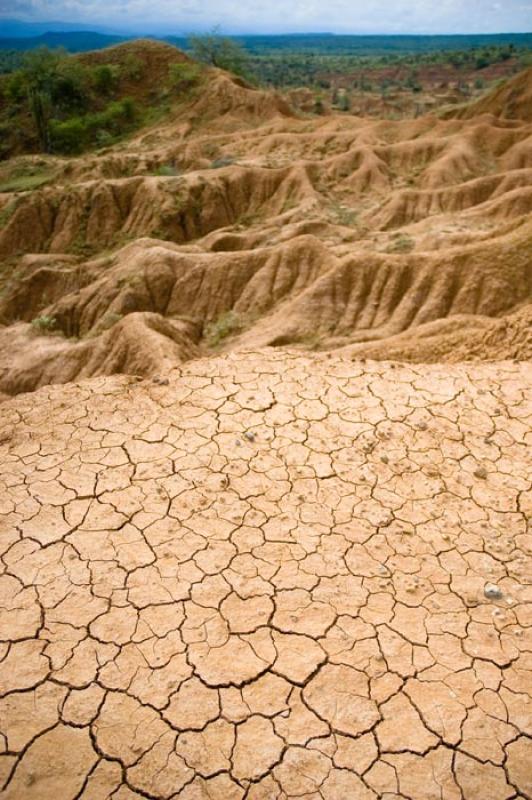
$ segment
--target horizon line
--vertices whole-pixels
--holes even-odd
[[[443,37],[464,38],[474,36],[524,36],[532,34],[532,29],[525,31],[506,30],[485,32],[480,31],[462,32],[458,33],[449,31],[439,32],[370,32],[304,31],[293,30],[280,32],[270,31],[220,31],[220,36],[266,36],[270,37],[291,36],[308,37],[312,36],[355,37],[365,38],[378,36],[391,38],[410,37],[414,38],[433,37]],[[50,29],[30,37],[11,35],[3,36],[0,32],[0,39],[27,38],[33,38],[50,33],[66,34],[79,33],[95,33],[108,36],[154,36],[161,38],[173,36],[182,37],[197,35],[205,35],[213,32],[214,27],[167,33],[151,31],[131,30],[117,28],[110,32],[113,26],[105,23],[100,24],[96,22],[94,28],[90,27],[91,23],[56,20],[42,20],[36,19],[26,20],[0,15],[0,23],[4,20],[23,24],[52,25],[56,24],[74,26],[80,24],[80,28],[66,31]],[[97,28],[108,28],[105,33]]]

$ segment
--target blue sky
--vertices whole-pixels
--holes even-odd
[[[0,16],[18,17],[28,20],[63,20],[123,29],[142,29],[149,33],[166,31],[170,33],[201,31],[219,24],[225,33],[252,32],[297,32],[326,31],[340,33],[486,33],[532,31],[532,0],[255,0],[251,2],[243,0],[0,0]]]

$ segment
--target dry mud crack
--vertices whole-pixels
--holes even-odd
[[[222,800],[357,800],[409,798],[417,800],[503,800],[532,797],[532,733],[530,416],[532,412],[531,365],[510,362],[432,366],[350,361],[276,350],[257,350],[191,362],[156,381],[114,377],[46,388],[4,403],[0,409],[1,516],[0,553],[0,780],[5,800],[170,798]]]

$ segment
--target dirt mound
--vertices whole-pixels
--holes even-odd
[[[178,112],[180,118],[198,121],[210,120],[230,114],[255,117],[260,122],[275,114],[291,116],[293,112],[287,102],[275,92],[255,88],[242,79],[216,68],[205,68],[200,87],[195,91],[191,101],[180,105]],[[193,63],[192,59],[183,52],[168,44],[148,39],[129,42],[114,47],[75,56],[81,61],[92,66],[105,63],[114,64],[122,68],[122,74],[127,75],[128,71],[134,74],[121,87],[124,93],[137,99],[149,99],[152,94],[156,95],[167,82],[170,65],[176,63]]]
[[[182,321],[170,321],[156,313],[131,313],[122,320],[120,315],[108,314],[102,321],[100,327],[113,325],[112,330],[104,330],[85,341],[66,341],[63,337],[50,335],[40,336],[33,326],[18,324],[7,330],[0,330],[0,391],[7,395],[22,391],[32,391],[38,387],[52,383],[64,383],[97,375],[128,374],[144,376],[153,376],[166,372],[180,362],[198,357],[200,352],[193,340],[199,338],[194,326]]]
[[[244,122],[262,122],[275,117],[291,117],[295,115],[288,102],[274,91],[267,91],[253,87],[241,79],[219,70],[211,70],[208,75],[205,91],[199,92],[196,100],[191,107],[189,113],[193,122],[205,124],[223,117],[232,117],[240,124]]]
[[[120,93],[140,101],[149,101],[159,94],[162,86],[167,85],[170,65],[182,63],[193,63],[191,59],[183,52],[172,46],[162,42],[149,39],[140,39],[103,49],[78,54],[72,57],[87,66],[93,67],[105,64],[113,65],[119,68],[118,76]]]
[[[407,366],[302,356],[292,352],[258,351],[193,362],[155,382],[114,376],[40,390],[0,406],[0,470],[3,474],[0,597],[0,732],[5,741],[0,786],[5,800],[93,797],[261,800],[273,797],[376,800],[385,797],[439,800],[443,797],[504,798],[529,796],[530,666],[527,522],[530,458],[524,437],[532,403],[530,365]]]
[[[90,66],[108,63],[122,68],[120,74],[126,76],[121,87],[122,92],[136,99],[148,99],[161,91],[161,87],[167,84],[170,65],[178,63],[195,63],[188,55],[171,45],[148,39],[140,39],[112,47],[75,56],[80,61]],[[256,116],[261,122],[273,113],[289,116],[293,113],[288,102],[275,92],[256,88],[242,79],[222,70],[214,68],[205,68],[200,88],[194,94],[191,106],[193,119],[211,119],[228,114]],[[179,110],[179,115],[184,118],[190,113],[187,102]]]
[[[462,119],[469,119],[484,114],[491,114],[497,117],[513,120],[523,120],[532,123],[532,67],[503,83],[478,101],[464,108],[448,113],[448,117],[454,117]]]
[[[388,359],[426,363],[438,363],[444,361],[454,363],[473,360],[505,360],[532,361],[532,304],[527,304],[524,308],[498,319],[476,315],[456,315],[424,324],[411,331],[407,330],[380,342],[360,343],[340,349],[343,355],[348,354],[353,358]]]

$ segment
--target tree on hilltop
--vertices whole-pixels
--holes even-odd
[[[235,40],[220,35],[218,28],[214,28],[210,33],[202,35],[194,35],[188,39],[195,59],[205,64],[229,71],[245,78],[249,78],[249,60],[246,52]]]

